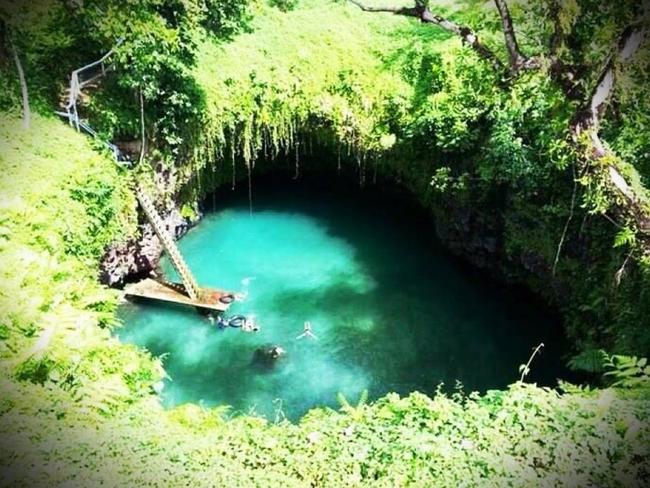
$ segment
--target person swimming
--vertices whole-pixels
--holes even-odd
[[[207,318],[210,323],[211,326],[216,326],[222,329],[226,327],[228,325],[224,323],[224,318],[220,315],[214,316],[216,315],[211,312],[207,313]]]
[[[241,331],[250,332],[258,332],[260,328],[257,324],[255,315],[249,315],[245,320],[241,328],[243,330]]]
[[[220,329],[224,329],[228,327],[239,328],[245,332],[258,332],[261,327],[257,324],[255,315],[251,315],[247,317],[243,315],[236,315],[229,317],[225,317],[222,315],[217,315],[216,319],[214,314],[210,312],[207,314],[207,318],[211,326],[215,326]]]
[[[310,337],[317,340],[318,338],[312,331],[311,325],[310,321],[305,321],[304,324],[304,328],[302,333],[296,337],[296,339],[300,339],[304,337]]]
[[[211,326],[215,326],[219,328],[220,329],[224,329],[230,325],[229,323],[229,319],[224,318],[222,315],[218,315],[217,314],[216,319],[214,314],[210,312],[210,313],[207,314],[207,318],[210,323]]]
[[[252,360],[252,365],[264,371],[268,371],[272,370],[280,359],[286,354],[286,350],[278,345],[265,345],[257,348],[254,352]]]

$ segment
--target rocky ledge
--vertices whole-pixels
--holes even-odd
[[[140,236],[123,244],[111,246],[102,258],[100,266],[100,281],[108,286],[119,287],[129,281],[147,276],[158,267],[163,248],[150,223],[145,221],[140,226]],[[178,208],[172,207],[164,211],[161,215],[168,231],[177,239],[186,234],[200,219],[200,213],[196,212],[197,218],[189,219],[182,216]]]

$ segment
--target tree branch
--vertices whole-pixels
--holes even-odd
[[[422,22],[436,25],[458,36],[462,39],[463,43],[469,46],[482,58],[490,62],[495,70],[500,74],[504,69],[503,63],[499,59],[490,49],[481,42],[473,30],[466,26],[460,25],[452,21],[430,11],[423,0],[416,0],[414,7],[382,7],[368,6],[358,0],[347,0],[365,12],[382,12],[417,18]]]
[[[585,103],[577,112],[571,126],[571,134],[575,144],[580,140],[582,134],[588,134],[588,153],[587,157],[593,165],[611,154],[605,146],[598,135],[601,119],[605,112],[614,90],[617,64],[630,60],[636,53],[649,35],[648,28],[638,21],[624,29],[620,36],[615,49],[608,57],[600,72],[595,85]],[[633,216],[639,229],[646,230],[650,228],[650,215],[642,197],[636,194],[634,190],[627,182],[625,178],[615,166],[611,163],[606,166],[606,176],[611,186],[623,200]]]
[[[399,15],[411,16],[415,17],[419,17],[416,11],[416,8],[396,7],[384,7],[372,6],[366,5],[361,2],[357,0],[347,0],[358,7],[363,11],[368,12],[378,12],[391,13]]]
[[[514,74],[526,63],[527,58],[521,54],[514,30],[512,19],[507,5],[505,0],[495,0],[495,3],[501,17],[504,36],[506,45],[509,55],[510,70]]]
[[[647,29],[643,27],[633,28],[629,27],[624,30],[619,39],[616,50],[609,55],[586,102],[577,112],[572,125],[572,129],[576,136],[586,131],[592,130],[597,131],[600,125],[600,120],[611,98],[614,86],[616,64],[630,59],[637,51],[647,36]],[[595,157],[603,157],[606,151],[599,141],[594,141],[596,152]]]
[[[573,123],[574,129],[578,134],[585,131],[599,128],[601,117],[604,113],[611,98],[614,86],[616,71],[616,65],[630,60],[637,52],[649,35],[647,21],[650,14],[650,3],[646,0],[636,19],[625,28],[620,35],[614,48],[605,61],[601,70],[585,104],[579,109]],[[604,150],[601,143],[598,148],[598,156],[604,155]]]

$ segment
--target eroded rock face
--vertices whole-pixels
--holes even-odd
[[[436,233],[443,245],[453,253],[474,266],[483,270],[499,281],[516,284],[524,284],[549,302],[561,303],[563,297],[569,296],[570,289],[553,275],[551,263],[537,252],[530,250],[508,253],[504,245],[505,233],[503,218],[498,212],[488,208],[464,206],[453,202],[447,202],[442,209],[431,209],[435,216]]]
[[[163,246],[153,230],[152,225],[145,221],[140,227],[141,233],[139,238],[131,240],[124,244],[110,247],[105,254],[100,264],[100,281],[109,286],[120,286],[130,280],[144,277],[157,268],[163,251]],[[161,215],[169,231],[176,240],[186,234],[200,219],[200,215],[194,220],[184,218],[178,209],[174,207]]]
[[[486,213],[474,212],[467,207],[451,205],[445,208],[444,217],[437,218],[435,222],[437,235],[449,250],[472,263],[476,267],[493,271],[498,270],[500,262],[503,258],[500,253],[500,238],[502,230],[502,225],[497,215],[490,215]]]

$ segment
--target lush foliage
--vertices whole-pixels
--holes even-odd
[[[520,384],[505,391],[491,392],[483,397],[458,395],[451,398],[440,394],[432,398],[415,392],[405,399],[391,394],[372,405],[346,407],[344,411],[314,410],[298,424],[271,424],[258,418],[238,417],[225,421],[218,412],[189,405],[164,413],[153,398],[127,408],[119,415],[102,418],[91,412],[82,417],[66,415],[55,421],[58,409],[45,416],[31,405],[23,403],[4,416],[14,425],[3,437],[15,446],[24,446],[20,431],[38,429],[46,434],[33,442],[44,460],[34,468],[29,465],[33,460],[18,448],[12,448],[15,473],[29,473],[24,481],[33,485],[47,479],[51,484],[76,481],[89,486],[98,484],[176,486],[188,484],[202,486],[386,486],[481,486],[487,483],[514,486],[564,485],[633,486],[648,480],[650,473],[643,461],[649,455],[648,402],[621,399],[615,390],[565,394]],[[26,396],[33,386],[21,385]]]
[[[142,92],[148,124],[147,131],[170,153],[179,153],[184,139],[191,140],[203,109],[202,94],[190,72],[195,61],[197,43],[205,36],[215,41],[231,36],[246,24],[248,0],[151,0],[130,3],[126,9],[123,2],[111,0],[96,0],[80,2],[24,2],[16,0],[0,6],[0,23],[4,45],[14,47],[22,57],[33,102],[49,112],[62,94],[72,70],[88,64],[115,47],[116,51],[112,67],[116,70],[104,81],[104,92],[95,98],[84,111],[106,138],[133,139],[140,137],[140,110],[137,93]],[[0,106],[7,108],[16,104],[16,89],[5,91],[0,97]],[[15,88],[17,82],[12,69],[6,69],[0,77],[2,85]]]
[[[210,485],[237,486],[281,484],[285,486],[435,486],[479,485],[485,482],[523,486],[564,483],[630,486],[648,479],[650,388],[643,360],[612,357],[617,387],[594,391],[563,384],[564,393],[519,383],[504,391],[492,391],[483,396],[431,392],[431,397],[416,392],[406,398],[391,394],[373,404],[341,398],[341,412],[314,409],[298,425],[243,416],[226,419],[227,409],[206,409],[191,404],[165,412],[153,392],[163,374],[159,362],[130,346],[120,344],[108,334],[116,296],[95,283],[93,267],[104,244],[133,230],[133,198],[125,187],[129,179],[107,158],[90,149],[87,140],[59,122],[38,117],[29,133],[22,130],[17,118],[3,118],[0,128],[2,153],[2,277],[0,351],[2,369],[0,411],[0,482],[13,486],[74,483],[86,485]],[[70,245],[69,236],[79,237],[83,247]],[[99,221],[106,232],[96,232]],[[639,384],[620,384],[621,379]]]
[[[156,366],[132,348],[115,348],[116,343],[110,336],[110,327],[115,325],[116,294],[97,284],[97,263],[106,245],[135,232],[135,202],[125,177],[110,159],[94,151],[82,135],[76,133],[54,120],[35,118],[33,130],[26,132],[20,129],[14,118],[3,116],[0,122],[1,167],[0,185],[2,189],[0,258],[2,283],[0,323],[3,331],[1,356],[3,377],[39,384],[53,383],[82,403],[95,404],[99,398],[92,385],[92,380],[114,376],[113,387],[104,391],[101,395],[148,392],[147,377],[157,377]],[[11,386],[2,389],[6,403],[12,401]],[[47,133],[47,145],[42,144]],[[140,371],[137,365],[146,363]]]
[[[444,31],[389,15],[362,15],[355,8],[305,0],[298,9],[286,13],[262,6],[251,25],[252,31],[223,46],[208,40],[200,45],[195,77],[205,96],[204,119],[192,162],[182,169],[181,183],[191,178],[189,198],[195,198],[224,181],[225,171],[236,173],[235,159],[253,167],[256,160],[287,160],[299,175],[301,154],[310,153],[314,143],[330,160],[347,161],[361,183],[378,172],[403,182],[431,208],[440,223],[454,226],[458,213],[488,207],[490,229],[484,229],[504,244],[501,256],[490,256],[494,267],[530,284],[564,309],[572,337],[584,348],[603,346],[624,352],[645,353],[650,347],[648,328],[648,264],[636,249],[636,230],[627,224],[604,219],[614,200],[597,169],[591,174],[578,173],[580,156],[568,140],[568,130],[580,100],[569,100],[544,70],[523,74],[505,89],[489,64]],[[638,129],[646,113],[635,109],[623,88],[631,84],[635,99],[644,99],[647,53],[645,49],[621,72],[617,98],[628,101],[624,111],[612,110],[607,129],[629,163],[615,162],[643,194],[645,132]],[[607,8],[598,14],[586,3],[561,10],[562,23],[577,51],[560,51],[568,59],[578,54],[582,63],[595,69],[630,15],[632,7],[613,13]],[[516,23],[526,30],[524,49],[531,53],[540,52],[551,34],[551,22],[539,23],[550,15],[546,4],[527,10],[513,6]],[[448,6],[435,10],[478,28],[485,41],[500,47],[500,25],[496,11]],[[463,254],[476,255],[486,251],[462,245]],[[588,93],[590,79],[580,88]],[[472,219],[485,221],[485,212]],[[597,43],[590,43],[595,31]],[[591,267],[585,278],[584,266]]]

